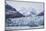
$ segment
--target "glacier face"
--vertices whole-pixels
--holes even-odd
[[[26,17],[16,18],[9,18],[6,20],[9,26],[38,26],[43,25],[43,20],[44,22],[43,17],[44,16],[33,16],[35,17],[28,16],[30,17]]]

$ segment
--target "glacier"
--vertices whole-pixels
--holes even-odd
[[[9,26],[39,26],[45,24],[43,23],[44,19],[43,21],[43,16],[35,16],[33,17],[29,16],[31,17],[27,17],[15,18],[9,18],[6,20]]]

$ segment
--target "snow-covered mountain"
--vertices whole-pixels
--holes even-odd
[[[15,2],[11,1],[6,1],[6,3],[14,8],[20,13],[26,16],[31,15],[32,15],[32,13],[36,15],[41,14],[39,13],[43,12],[44,8],[43,10],[43,3],[31,3],[21,2],[23,3],[19,2]]]

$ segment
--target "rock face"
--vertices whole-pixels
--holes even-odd
[[[38,16],[44,16],[44,12],[40,12],[42,13],[38,14]]]
[[[6,10],[6,18],[15,18],[13,17],[17,18],[20,17],[24,17],[24,15],[20,14],[22,13],[17,12],[17,10],[13,8],[9,5],[7,5],[5,6]]]

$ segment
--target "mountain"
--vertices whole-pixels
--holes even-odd
[[[5,10],[6,14],[6,18],[13,18],[16,17],[14,18],[23,17],[25,16],[23,15],[17,11],[17,10],[13,8],[9,5],[8,4],[4,7],[7,8]]]
[[[40,12],[42,13],[38,14],[38,16],[44,16],[44,12]]]

